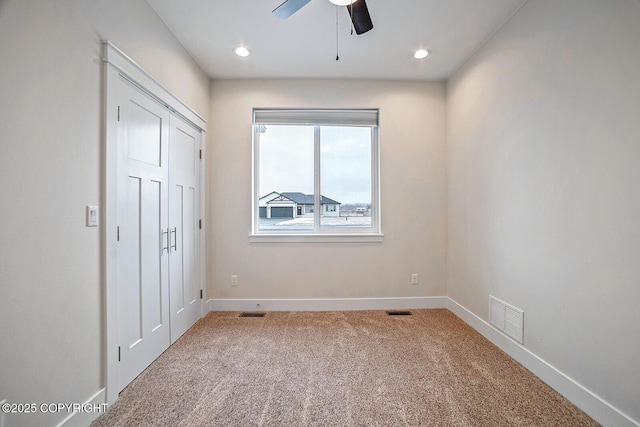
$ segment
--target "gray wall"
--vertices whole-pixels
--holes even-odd
[[[208,167],[208,297],[218,298],[343,298],[445,296],[446,213],[444,83],[395,82],[391,81],[283,80],[224,80],[212,82],[209,128]],[[384,243],[348,243],[299,244],[293,243],[250,243],[251,217],[252,107],[380,108],[382,219]],[[420,284],[414,287],[410,284],[411,273],[420,273]],[[238,274],[238,287],[230,287],[231,274]]]
[[[85,206],[101,204],[102,78],[101,39],[108,39],[122,49],[170,90],[206,117],[209,103],[209,79],[192,60],[144,0],[2,0],[0,6],[0,218],[0,401],[45,403],[83,403],[103,387],[103,331],[99,228],[85,228]],[[7,425],[53,425],[65,418],[65,414],[27,415],[7,419]]]
[[[531,351],[636,420],[640,420],[640,327],[640,226],[640,163],[640,44],[640,3],[635,0],[565,0],[556,2],[529,0],[447,83],[447,125],[449,206],[448,295],[482,318],[487,319],[489,293],[525,310],[525,345]]]

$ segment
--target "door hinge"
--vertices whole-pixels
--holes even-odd
[[[120,119],[120,106],[118,106],[117,111],[117,120],[119,123]]]
[[[199,223],[199,229],[202,229],[202,221],[200,218]]]
[[[119,243],[120,239],[120,229],[118,225],[117,227],[117,240]]]
[[[202,157],[202,151],[200,148],[199,153],[199,158],[201,161]]]
[[[118,350],[118,360],[120,363],[121,359],[121,348],[119,345]]]
[[[200,299],[203,299],[203,291],[204,290],[200,289]]]

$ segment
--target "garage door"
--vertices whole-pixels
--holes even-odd
[[[293,218],[293,207],[272,207],[271,210],[271,217],[274,218],[279,218],[288,217]]]
[[[259,217],[262,218],[266,218],[267,214],[267,208],[265,207],[259,207]]]

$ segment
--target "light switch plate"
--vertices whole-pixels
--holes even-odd
[[[97,206],[87,206],[86,209],[86,226],[89,227],[97,227],[99,224],[99,207]]]

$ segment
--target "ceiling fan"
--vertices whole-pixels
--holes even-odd
[[[346,6],[351,18],[356,34],[360,35],[369,31],[373,28],[373,24],[365,0],[329,0],[330,2],[339,6]],[[285,20],[311,1],[312,0],[286,0],[272,12],[274,16]]]

